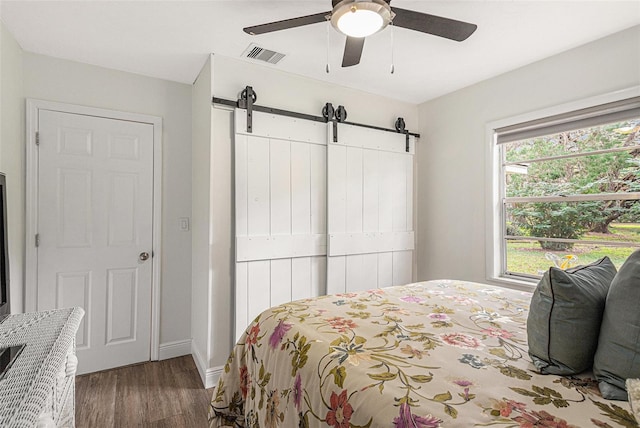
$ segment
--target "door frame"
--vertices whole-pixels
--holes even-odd
[[[36,148],[36,135],[40,110],[46,110],[149,124],[153,126],[153,168],[152,247],[152,268],[151,301],[150,358],[155,361],[159,359],[160,337],[160,297],[162,250],[161,240],[162,210],[162,117],[104,109],[28,98],[26,102],[26,167],[25,188],[26,194],[25,221],[25,310],[30,313],[37,310],[37,272],[38,260],[35,239],[38,217],[38,152]]]

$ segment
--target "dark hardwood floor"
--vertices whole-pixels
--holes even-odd
[[[213,389],[204,389],[191,355],[172,359],[129,366],[76,377],[76,428],[145,427],[195,428],[207,426],[207,411]]]

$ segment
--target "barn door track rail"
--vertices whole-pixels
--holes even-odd
[[[333,141],[338,142],[338,129],[337,124],[339,123],[388,132],[399,133],[406,135],[406,152],[409,152],[409,137],[413,136],[420,139],[420,134],[408,131],[405,121],[402,117],[398,117],[395,123],[395,129],[386,128],[377,126],[346,121],[347,113],[345,107],[341,105],[334,109],[333,103],[326,103],[322,109],[322,116],[318,116],[270,107],[256,105],[257,98],[257,94],[251,86],[246,86],[241,92],[239,97],[236,101],[215,97],[211,100],[213,104],[223,105],[247,110],[247,132],[252,134],[252,115],[254,111],[326,123],[333,122]]]

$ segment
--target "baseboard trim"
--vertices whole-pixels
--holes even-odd
[[[159,360],[164,360],[191,354],[191,339],[183,340],[164,343],[160,345],[159,350]]]
[[[219,379],[224,369],[224,366],[220,366],[216,367],[210,368],[206,370],[206,379],[205,388],[211,388],[217,385]]]
[[[208,368],[207,365],[195,343],[192,340],[191,345],[191,352],[195,363],[201,378],[202,383],[206,389],[214,387],[217,383],[220,376],[224,369],[224,366],[220,366],[216,367]]]

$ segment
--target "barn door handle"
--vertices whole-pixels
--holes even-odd
[[[149,253],[147,252],[141,252],[139,256],[139,258],[141,261],[145,261],[149,259]]]

